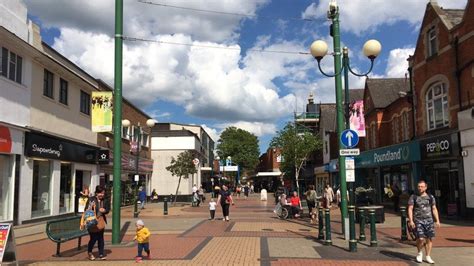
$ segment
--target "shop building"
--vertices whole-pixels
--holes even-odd
[[[466,140],[464,133],[466,128],[458,124],[458,113],[472,108],[474,101],[473,85],[474,27],[472,20],[474,13],[474,1],[468,0],[465,9],[444,9],[438,5],[436,1],[431,1],[427,4],[414,54],[409,60],[413,83],[416,112],[416,134],[421,146],[422,163],[422,178],[428,179],[430,192],[435,195],[438,200],[441,215],[468,217],[472,210],[467,208],[467,193],[471,191],[469,181],[473,178],[464,176],[465,171],[461,154],[460,131],[464,131],[462,140]]]

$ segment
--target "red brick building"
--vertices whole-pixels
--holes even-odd
[[[463,160],[461,152],[460,137],[458,119],[458,112],[472,108],[474,102],[473,71],[474,45],[474,4],[473,0],[468,0],[466,8],[459,10],[442,8],[434,1],[428,3],[420,30],[414,55],[409,59],[410,68],[413,79],[416,119],[416,135],[420,143],[421,161],[420,167],[421,173],[419,177],[428,181],[430,192],[434,194],[438,200],[438,207],[443,215],[460,215],[464,216],[468,213],[466,202],[466,193],[471,199],[474,191],[474,179],[471,174],[464,176]],[[474,200],[470,200],[469,208],[474,208]]]

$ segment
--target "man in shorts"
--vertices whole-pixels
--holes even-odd
[[[435,264],[430,255],[432,248],[432,240],[435,236],[435,225],[439,228],[440,222],[438,212],[436,205],[435,198],[426,192],[427,188],[427,184],[424,180],[420,180],[417,186],[418,190],[418,194],[411,195],[408,202],[408,210],[409,226],[414,229],[417,239],[416,241],[418,252],[415,260],[419,263],[423,263],[423,255],[422,250],[424,245],[426,254],[426,263]]]

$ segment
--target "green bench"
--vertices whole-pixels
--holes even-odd
[[[47,222],[46,227],[46,234],[52,241],[57,243],[56,256],[60,256],[60,244],[65,242],[71,240],[78,238],[78,250],[80,250],[81,242],[81,237],[88,235],[88,230],[80,230],[80,226],[81,216],[73,216],[75,217],[70,217],[53,220]]]

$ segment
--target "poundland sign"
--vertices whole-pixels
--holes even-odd
[[[367,151],[363,152],[358,156],[356,158],[356,167],[361,167],[363,168],[380,166],[391,165],[404,164],[420,160],[420,151],[418,142],[414,141],[405,143],[391,146]]]

